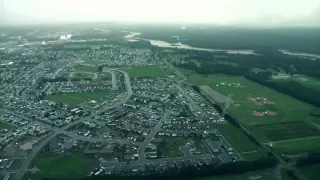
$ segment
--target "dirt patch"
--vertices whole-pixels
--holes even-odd
[[[254,111],[252,114],[253,115],[259,117],[263,116],[263,113]]]
[[[259,102],[254,102],[255,105],[263,105],[263,103]]]
[[[277,114],[276,112],[267,110],[266,113],[269,115],[273,116]]]
[[[254,101],[256,99],[253,97],[248,97],[247,100]]]

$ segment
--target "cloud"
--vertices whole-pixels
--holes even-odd
[[[0,16],[0,20],[12,23],[32,23],[55,22],[92,21],[109,21],[144,22],[168,22],[195,23],[230,24],[276,25],[302,23],[307,22],[320,25],[320,0],[222,0],[127,0],[0,0],[3,1],[4,8],[8,13],[4,16]]]

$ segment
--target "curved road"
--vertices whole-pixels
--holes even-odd
[[[15,180],[21,180],[26,172],[27,172],[30,164],[35,157],[38,153],[51,139],[55,137],[59,134],[64,133],[62,134],[66,133],[66,130],[71,127],[87,119],[89,119],[95,115],[97,113],[93,113],[92,115],[86,118],[82,118],[78,120],[74,121],[67,125],[61,128],[55,128],[52,130],[57,130],[52,134],[51,134],[42,140],[32,151],[23,162],[21,166],[16,173],[16,175],[14,177]],[[119,104],[120,105],[129,100],[133,93],[130,82],[130,78],[128,74],[125,72],[121,70],[115,69],[116,72],[117,71],[118,71],[124,74],[126,87],[127,91],[127,95],[123,100],[122,98],[121,104],[119,102],[117,105]],[[83,138],[82,136],[78,137],[78,135],[75,136],[77,137],[82,139]],[[76,135],[75,134],[71,134],[74,136]],[[114,70],[114,69],[108,69],[110,70]]]

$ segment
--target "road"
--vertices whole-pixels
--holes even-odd
[[[112,88],[115,89],[117,88],[116,80],[116,76],[114,71],[109,70],[105,69],[103,69],[103,72],[106,72],[111,74],[112,78]]]
[[[145,139],[141,144],[138,150],[139,160],[144,161],[145,159],[145,153],[144,153],[146,146],[150,143],[152,139],[161,128],[162,125],[164,120],[166,120],[169,114],[168,112],[165,112],[163,116],[162,117],[153,128],[150,133],[149,133]]]
[[[143,165],[149,163],[161,163],[177,161],[189,160],[194,161],[200,159],[209,158],[214,157],[211,155],[196,155],[188,158],[186,157],[179,157],[169,158],[155,159],[149,160],[149,159],[134,161],[128,162],[130,163],[122,162],[105,162],[101,163],[101,167],[115,166],[119,166],[136,165]]]
[[[92,113],[92,115],[86,118],[81,118],[77,120],[72,122],[65,126],[60,128],[51,128],[55,131],[54,132],[42,140],[32,151],[26,158],[17,172],[14,178],[16,180],[21,180],[27,171],[29,167],[31,162],[42,148],[53,138],[62,133],[63,134],[69,134],[69,132],[66,132],[67,129],[92,117],[97,113]],[[126,72],[119,70],[114,70],[120,72],[124,74],[127,93],[126,97],[124,98],[120,101],[122,103],[117,103],[116,105],[125,103],[131,97],[133,93],[130,82],[130,78],[128,74]],[[71,134],[70,133],[71,137],[75,137],[81,139],[85,138],[85,140],[89,140],[84,137],[73,134]],[[40,65],[38,65],[31,70],[28,72],[30,72]],[[38,121],[42,123],[44,123],[42,121]],[[95,139],[98,140],[102,140],[100,139]],[[112,70],[114,69],[109,69]],[[109,108],[111,107],[106,107]]]

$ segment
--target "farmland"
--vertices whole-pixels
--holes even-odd
[[[319,136],[320,134],[319,130],[317,128],[306,122],[300,121],[291,121],[287,122],[283,122],[270,124],[260,124],[254,125],[255,127],[256,128],[263,132],[271,141],[279,141],[289,139],[293,139],[304,138],[308,137]]]
[[[286,95],[248,80],[243,77],[239,76],[211,75],[204,76],[188,70],[180,70],[186,76],[189,83],[195,84],[201,86],[205,85],[210,87],[213,89],[226,95],[231,95],[236,104],[235,104],[228,109],[239,121],[249,129],[260,139],[265,143],[285,140],[290,139],[308,138],[320,135],[319,129],[310,122],[318,122],[317,118],[312,116],[311,114],[317,114],[320,110],[320,108],[315,107]],[[286,146],[294,147],[291,152],[280,143],[274,144],[274,148],[280,152],[290,154],[307,152],[317,149],[317,147],[309,146],[307,142],[297,141],[286,142]],[[235,132],[224,132],[222,129],[222,133],[227,134],[234,142],[238,142],[240,136]],[[243,147],[239,141],[238,145],[234,143],[240,149]],[[243,137],[240,141],[246,142]]]

